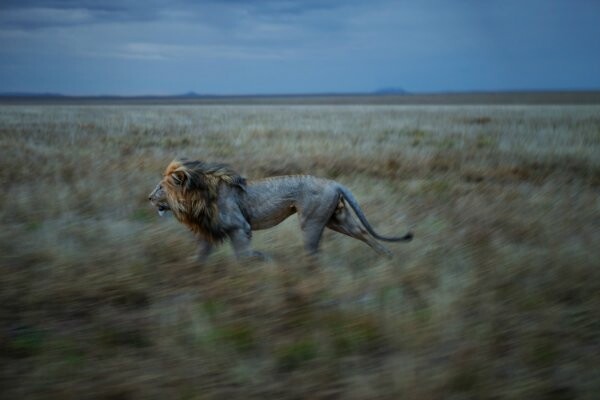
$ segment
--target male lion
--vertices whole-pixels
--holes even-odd
[[[318,253],[320,238],[325,227],[363,241],[381,254],[391,255],[390,251],[375,240],[394,242],[412,240],[412,232],[400,237],[385,237],[375,233],[351,192],[337,182],[306,175],[273,177],[261,180],[247,181],[224,164],[208,163],[199,161],[175,160],[166,167],[163,178],[148,197],[161,216],[167,211],[172,211],[175,217],[193,231],[200,240],[199,260],[204,261],[215,245],[229,238],[237,258],[261,255],[250,248],[251,231],[273,227],[294,213],[298,213],[306,251],[311,255]],[[346,205],[351,207],[362,224],[356,221]]]

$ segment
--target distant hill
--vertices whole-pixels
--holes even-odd
[[[167,97],[173,97],[190,98],[197,98],[202,97],[204,96],[193,91],[190,91],[180,95],[166,96]]]
[[[397,95],[408,94],[408,92],[402,88],[398,87],[385,87],[379,89],[374,92],[376,94],[392,94]]]

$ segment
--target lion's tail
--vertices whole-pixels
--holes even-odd
[[[382,236],[375,232],[373,228],[368,221],[358,202],[352,194],[350,190],[339,184],[338,188],[341,194],[351,207],[365,228],[371,235],[377,239],[384,241],[391,242],[408,241],[412,240],[413,236],[412,232],[409,232],[403,236],[399,237],[390,237]]]

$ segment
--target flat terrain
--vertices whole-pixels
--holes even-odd
[[[0,385],[4,398],[219,399],[338,399],[595,398],[600,390],[600,265],[600,106],[596,105],[162,105],[28,105],[0,106],[0,222]],[[308,173],[338,180],[353,191],[377,231],[388,236],[412,230],[416,238],[409,244],[389,244],[396,257],[383,259],[362,243],[329,231],[324,236],[320,269],[310,269],[302,256],[302,244],[295,216],[273,229],[254,233],[254,247],[271,255],[271,262],[236,263],[228,246],[222,246],[203,267],[194,264],[194,236],[172,218],[159,218],[146,199],[168,162],[178,156],[228,163],[250,179],[283,174]]]

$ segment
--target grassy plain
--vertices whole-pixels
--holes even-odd
[[[7,105],[0,107],[0,224],[0,385],[4,398],[225,399],[338,399],[595,398],[600,391],[600,267],[600,106],[324,106],[133,106]],[[280,174],[308,173],[338,180],[353,190],[374,226],[382,235],[415,231],[413,243],[389,245],[396,255],[393,259],[380,258],[362,243],[331,232],[324,235],[320,270],[310,270],[302,259],[302,244],[295,217],[271,230],[254,233],[254,247],[271,255],[273,262],[237,264],[228,246],[221,247],[205,266],[194,265],[194,237],[172,218],[159,218],[146,199],[167,163],[176,156],[228,162],[249,178]]]

